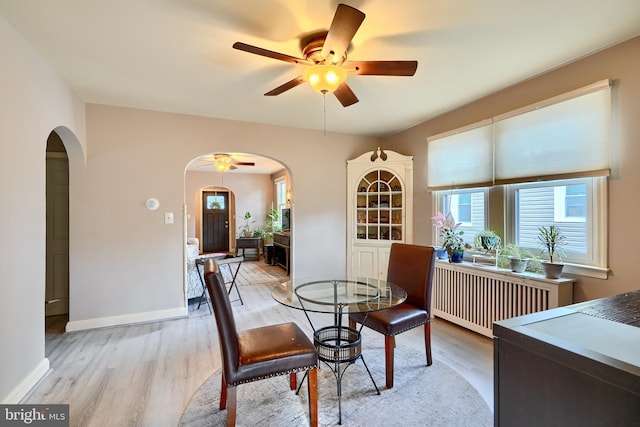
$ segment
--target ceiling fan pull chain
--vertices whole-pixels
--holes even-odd
[[[321,94],[323,95],[323,129],[324,135],[326,138],[326,93]]]

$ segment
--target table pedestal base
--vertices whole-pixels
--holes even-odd
[[[341,381],[345,371],[352,364],[360,357],[374,386],[378,395],[380,395],[380,391],[362,355],[361,348],[361,336],[358,330],[348,327],[340,325],[335,325],[321,328],[314,332],[314,343],[318,351],[318,358],[330,368],[336,378],[339,413],[339,424],[341,424]],[[348,363],[341,371],[340,364]],[[304,377],[296,393],[298,394],[301,386],[304,381]]]

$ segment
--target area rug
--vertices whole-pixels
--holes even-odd
[[[477,391],[460,376],[443,362],[436,359],[430,368],[424,365],[425,356],[415,350],[398,346],[396,350],[394,388],[384,389],[384,348],[364,348],[365,360],[382,394],[377,394],[361,360],[348,367],[342,380],[342,426],[467,426],[471,427],[490,426],[494,423],[492,412]],[[309,426],[306,379],[299,395],[289,389],[288,376],[282,376],[239,386],[237,396],[237,426]],[[223,426],[226,422],[226,410],[219,411],[220,383],[220,371],[216,371],[194,395],[183,414],[180,425],[189,427],[212,426]],[[318,379],[319,395],[319,426],[338,426],[338,406],[335,377],[330,369],[322,362]]]

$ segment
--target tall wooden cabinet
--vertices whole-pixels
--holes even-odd
[[[386,279],[386,274],[391,243],[412,243],[412,233],[413,162],[412,157],[389,151],[378,150],[365,153],[354,159],[347,161],[347,230],[348,234],[347,251],[347,274],[382,279]]]

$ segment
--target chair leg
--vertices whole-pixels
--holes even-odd
[[[222,410],[226,409],[227,405],[227,388],[225,379],[224,374],[220,377],[222,377],[221,382],[221,396],[220,398],[219,409]]]
[[[236,423],[236,417],[237,395],[237,386],[229,386],[227,389],[228,400],[227,419],[227,427],[235,427]]]
[[[353,320],[349,319],[349,321],[348,326],[353,329],[356,329],[356,322]]]
[[[386,387],[389,389],[393,387],[394,367],[394,358],[395,340],[395,336],[385,336],[385,360],[386,382]]]
[[[424,326],[424,331],[425,347],[427,362],[427,366],[431,366],[432,364],[431,344],[430,333],[430,322],[427,322]]]
[[[308,370],[308,393],[309,407],[310,427],[318,427],[318,401],[317,378],[317,374],[318,368]]]
[[[290,389],[292,390],[296,390],[297,388],[297,377],[296,372],[292,372],[290,375]]]

